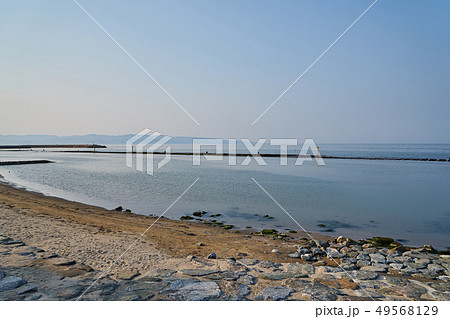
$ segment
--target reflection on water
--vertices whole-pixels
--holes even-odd
[[[204,162],[199,166],[192,166],[192,157],[174,156],[171,162],[151,176],[125,166],[125,155],[36,152],[0,152],[0,160],[23,159],[45,159],[56,160],[55,164],[0,167],[0,173],[9,180],[44,193],[102,206],[111,209],[120,205],[137,213],[160,215],[198,176],[199,180],[167,213],[167,217],[178,218],[202,209],[212,214],[222,214],[215,220],[228,224],[261,228],[298,229],[298,227],[251,179],[257,180],[305,229],[316,232],[329,230],[332,236],[343,234],[357,239],[374,235],[408,240],[411,245],[429,243],[441,248],[449,246],[450,206],[450,163],[421,162],[343,160],[326,160],[326,166],[318,166],[310,162],[300,166],[293,166],[294,159],[285,167],[279,166],[279,159],[271,158],[265,159],[269,165],[262,167],[256,165],[228,167],[226,158],[223,162]],[[441,148],[433,147],[430,154],[447,154],[448,146]],[[379,146],[372,148],[365,146],[369,153],[377,153]],[[422,149],[419,154],[424,157],[432,157]],[[265,218],[264,214],[274,218]]]

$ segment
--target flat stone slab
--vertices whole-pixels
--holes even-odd
[[[257,275],[258,278],[268,280],[282,280],[292,278],[296,278],[307,277],[307,275],[305,274],[289,272],[275,272],[271,273],[261,273]]]
[[[52,291],[53,296],[58,299],[61,300],[67,300],[74,299],[78,297],[84,292],[86,288],[81,286],[72,286],[70,287],[65,287],[56,289]]]
[[[353,279],[362,280],[373,280],[378,278],[379,277],[378,273],[371,271],[367,271],[361,270],[359,271],[352,271],[349,273]]]
[[[1,292],[17,288],[25,284],[26,282],[27,281],[19,277],[13,276],[7,276],[0,280],[0,292]]]
[[[29,284],[25,284],[18,288],[16,291],[17,294],[24,294],[32,292],[36,292],[38,289],[36,285],[32,283],[27,283]]]
[[[120,271],[116,276],[117,279],[122,280],[130,280],[140,275],[141,274],[137,271]]]
[[[259,260],[255,259],[244,258],[239,260],[237,260],[241,263],[248,266],[251,266],[256,264],[259,263]]]
[[[367,266],[361,267],[361,270],[364,271],[377,272],[384,273],[386,272],[388,267],[385,265],[373,265],[371,266]]]
[[[304,263],[292,263],[287,266],[287,271],[297,275],[302,275],[306,276],[311,275],[315,273],[315,268],[313,265]]]
[[[222,293],[218,284],[212,281],[204,282],[197,281],[195,282],[191,281],[175,280],[171,285],[167,291],[169,292],[169,296],[176,300],[189,301],[197,301],[216,300]]]
[[[283,300],[289,297],[289,296],[294,290],[290,288],[282,287],[268,287],[263,290],[259,295],[254,298],[257,300],[264,300],[268,301],[270,300],[274,301]]]
[[[219,270],[215,270],[197,269],[183,269],[179,271],[179,272],[185,275],[194,276],[204,276],[219,273]]]

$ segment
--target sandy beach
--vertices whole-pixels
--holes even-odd
[[[432,252],[426,247],[415,249],[402,247],[394,249],[377,247],[370,243],[356,242],[343,238],[336,239],[319,234],[312,234],[316,242],[306,239],[307,235],[300,232],[280,236],[271,234],[260,235],[251,230],[229,230],[195,222],[160,219],[122,212],[117,212],[15,188],[7,184],[0,184],[0,267],[1,271],[0,296],[1,300],[74,300],[81,296],[82,300],[352,300],[449,300],[450,258]],[[217,258],[206,258],[213,253]]]

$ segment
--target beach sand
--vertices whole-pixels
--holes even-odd
[[[324,256],[319,258],[320,262],[316,264],[287,256],[298,251],[298,245],[308,246],[307,235],[299,232],[280,239],[275,236],[257,236],[250,230],[230,230],[194,222],[172,220],[119,212],[31,192],[0,183],[0,239],[11,241],[0,247],[0,267],[7,275],[22,276],[29,282],[40,282],[42,287],[38,287],[28,298],[47,300],[65,300],[75,298],[101,276],[100,282],[111,280],[117,287],[102,295],[98,291],[91,291],[83,297],[88,300],[236,300],[249,299],[280,300],[285,299],[308,300],[346,300],[355,299],[370,300],[374,299],[387,300],[448,300],[449,285],[445,280],[448,274],[446,257],[428,257],[440,267],[434,279],[421,273],[415,276],[387,269],[368,271],[371,275],[350,278],[348,271],[336,266],[340,261],[339,256],[332,260]],[[143,284],[149,278],[161,284],[144,297],[138,293],[130,294],[129,285]],[[2,294],[0,280],[0,298],[8,300],[27,299],[27,294],[11,294],[10,289]],[[398,278],[405,281],[415,293],[404,292],[404,284],[389,283],[385,278]],[[63,289],[73,292],[65,295],[51,293],[52,289]],[[312,234],[316,240],[332,240],[321,234]],[[366,282],[377,280],[381,287],[373,287]],[[438,292],[429,283],[444,285]],[[217,254],[217,259],[206,259],[211,252]],[[54,260],[71,261],[65,263]],[[380,293],[380,288],[388,289]],[[21,242],[16,245],[13,240]],[[416,252],[423,255],[427,252]]]

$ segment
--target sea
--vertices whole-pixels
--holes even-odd
[[[322,233],[332,236],[341,235],[357,239],[379,236],[391,237],[411,246],[431,245],[437,249],[446,249],[450,244],[450,162],[386,160],[325,159],[325,165],[317,165],[316,161],[306,161],[301,165],[295,165],[296,158],[289,158],[286,165],[280,165],[280,158],[264,158],[266,165],[260,165],[253,159],[246,165],[241,165],[246,157],[238,157],[235,165],[229,165],[229,158],[200,159],[200,165],[193,165],[193,156],[172,155],[169,161],[151,175],[126,165],[126,155],[122,153],[110,154],[103,151],[113,152],[126,150],[124,145],[107,145],[107,149],[97,149],[96,153],[66,152],[56,149],[37,149],[22,151],[0,151],[0,161],[42,159],[52,160],[56,163],[30,165],[0,166],[0,174],[5,181],[19,187],[49,195],[112,209],[119,206],[138,214],[163,216],[175,219],[201,211],[206,212],[201,219],[232,225],[236,229],[252,228],[257,229],[276,229],[281,232],[304,229],[312,233]],[[450,144],[322,144],[320,148],[321,155],[357,157],[419,158],[450,159]],[[191,151],[190,145],[174,144],[171,152]],[[264,145],[260,153],[274,153],[276,148]],[[155,165],[164,159],[167,155],[154,155]],[[299,152],[298,148],[290,150],[293,155]]]

